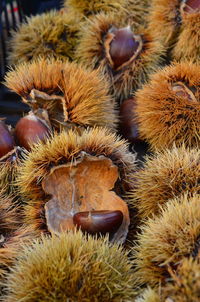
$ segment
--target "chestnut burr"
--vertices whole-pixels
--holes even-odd
[[[139,132],[137,122],[136,124],[134,109],[135,111],[136,104],[135,100],[131,98],[124,101],[122,103],[120,107],[120,111],[119,116],[120,114],[120,119],[119,130],[125,139],[129,140],[130,143],[136,143],[141,141],[139,137]]]

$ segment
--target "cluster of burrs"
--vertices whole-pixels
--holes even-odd
[[[199,302],[200,282],[200,180],[200,129],[199,125],[200,111],[200,0],[194,0],[92,0],[65,0],[62,9],[27,18],[11,36],[9,57],[10,69],[5,78],[5,85],[20,96],[22,101],[30,106],[30,112],[21,118],[13,129],[0,120],[0,301],[9,302],[69,302]],[[139,161],[140,156],[148,146],[148,155]]]

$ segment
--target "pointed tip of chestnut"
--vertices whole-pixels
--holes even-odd
[[[194,13],[198,11],[199,13],[200,11],[200,0],[183,0],[182,3],[182,8],[184,12],[189,13]]]
[[[132,98],[123,101],[120,107],[119,118],[120,116],[119,130],[120,134],[131,143],[134,143],[141,142],[141,140],[139,136],[139,132],[137,123],[134,121],[135,113],[134,115],[134,110],[136,106],[136,103],[134,98]]]
[[[73,220],[74,224],[84,232],[95,235],[96,234],[100,234],[104,235],[107,233],[114,234],[112,233],[118,232],[117,231],[121,225],[123,220],[123,214],[122,212],[118,210],[114,211],[109,211],[103,210],[105,211],[91,211],[79,212],[74,215]]]
[[[118,29],[114,28],[110,30],[110,32],[113,36],[111,42],[109,46],[109,54],[111,59],[115,69],[127,62],[133,57],[135,57],[140,53],[141,49],[141,40],[140,36],[134,35],[132,31],[131,30],[130,26],[126,26],[128,27]]]
[[[5,121],[0,120],[0,158],[7,154],[9,152],[13,149],[14,149],[15,145],[14,139],[10,132],[8,126],[3,122]]]
[[[38,142],[39,141],[45,141],[48,136],[50,133],[50,131],[48,127],[44,122],[31,112],[27,115],[20,119],[16,125],[15,130],[15,136],[17,141],[20,146],[30,151],[31,147],[33,144]]]

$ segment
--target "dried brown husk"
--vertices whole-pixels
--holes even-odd
[[[75,228],[72,224],[72,217],[77,212],[99,210],[121,210],[124,216],[122,224],[113,239],[114,240],[124,241],[127,234],[129,222],[129,216],[126,202],[129,198],[124,196],[133,186],[132,174],[135,170],[135,156],[128,152],[128,146],[114,134],[107,129],[95,128],[91,130],[85,130],[81,136],[71,130],[67,133],[65,132],[55,136],[46,143],[35,145],[22,164],[17,182],[19,187],[19,191],[27,200],[25,207],[25,221],[35,229],[45,232],[60,233],[59,226],[54,219],[58,213],[59,222],[64,229],[68,226],[67,228]]]

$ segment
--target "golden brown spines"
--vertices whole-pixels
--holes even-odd
[[[102,13],[95,16],[84,25],[84,27],[80,33],[80,42],[77,48],[77,58],[88,67],[95,69],[99,68],[110,83],[112,92],[117,99],[122,100],[130,97],[132,92],[142,85],[147,79],[149,74],[153,72],[158,68],[162,61],[161,57],[164,52],[162,45],[152,37],[148,31],[137,30],[135,27],[131,28],[135,37],[139,35],[142,42],[140,46],[142,48],[136,58],[132,58],[124,64],[115,70],[110,63],[108,56],[110,44],[109,39],[112,29],[117,29],[127,27],[127,23],[123,20],[121,21],[116,18],[115,15],[107,15]]]
[[[172,51],[170,54],[171,58],[178,61],[183,61],[190,60],[197,63],[200,59],[199,52],[199,30],[200,19],[198,3],[189,3],[189,7],[187,1],[171,0],[153,0],[151,5],[149,9],[150,10],[149,17],[149,30],[155,35],[157,39],[163,43],[165,47],[170,49]]]
[[[64,7],[68,10],[72,9],[71,10],[78,13],[83,16],[87,16],[91,14],[96,14],[102,11],[107,12],[114,11],[118,11],[122,9],[123,5],[126,2],[123,0],[118,0],[120,1],[112,0],[110,1],[108,0],[68,0],[66,1],[64,1]]]
[[[61,165],[71,164],[72,165],[78,161],[82,152],[96,157],[103,156],[111,160],[112,163],[118,168],[119,176],[116,185],[117,189],[116,192],[119,196],[123,195],[128,189],[129,186],[132,187],[132,178],[131,176],[135,169],[134,156],[128,152],[128,147],[123,140],[119,140],[116,136],[106,129],[101,129],[95,128],[91,130],[85,130],[80,137],[71,130],[67,133],[64,132],[59,135],[57,135],[46,143],[36,145],[25,159],[21,167],[18,179],[18,182],[20,193],[30,199],[25,207],[25,219],[28,224],[31,224],[34,229],[39,229],[43,231],[47,229],[46,224],[46,220],[44,216],[44,206],[49,198],[42,189],[42,181],[50,172],[51,168]]]
[[[21,160],[21,153],[23,152],[21,148],[19,147],[17,147],[3,157],[0,161],[0,187],[2,191],[6,194],[15,194],[16,192],[15,184],[14,184],[16,176],[18,172],[18,168]]]
[[[200,70],[198,65],[187,62],[183,63],[175,63],[154,74],[151,78],[148,84],[144,85],[143,88],[136,93],[136,101],[137,105],[135,111],[138,117],[137,118],[140,136],[149,142],[152,149],[164,149],[172,146],[174,142],[178,145],[185,144],[190,147],[197,147],[200,143],[199,139],[200,97]]]
[[[134,301],[136,302],[161,302],[161,300],[157,292],[153,289],[149,287],[150,288],[145,289],[143,293]]]
[[[18,31],[14,32],[11,41],[11,49],[10,53],[9,58],[11,64],[16,64],[29,61],[38,57],[38,55],[47,56],[51,56],[62,59],[66,60],[67,58],[71,60],[73,57],[74,50],[77,40],[78,25],[74,17],[69,14],[64,13],[64,14],[54,11],[41,14],[40,15],[27,18],[26,23],[24,23],[19,27]]]
[[[180,8],[180,1],[178,0],[152,0],[151,3],[150,10],[148,18],[149,18],[149,28],[158,40],[162,41],[162,42],[165,46],[166,47],[172,46],[176,40],[177,39],[177,35],[180,28],[181,21]]]
[[[13,198],[10,196],[4,196],[3,192],[1,190],[0,195],[0,219],[1,231],[1,235],[2,237],[6,237],[6,235],[17,229],[18,226],[19,228],[20,222],[19,221],[18,210],[16,206],[13,201]]]
[[[200,196],[197,194],[192,197],[185,195],[180,198],[176,198],[167,204],[161,211],[161,216],[147,220],[146,224],[141,228],[141,232],[138,236],[138,246],[132,250],[135,255],[136,275],[139,285],[146,283],[153,286],[157,286],[161,283],[164,283],[166,279],[170,276],[169,271],[169,267],[174,267],[186,256],[193,255],[199,247],[200,225],[200,209],[199,204],[200,200]]]
[[[6,81],[5,85],[11,90],[18,94],[25,99],[29,99],[31,90],[34,89],[45,92],[49,95],[56,94],[61,94],[62,90],[61,83],[62,75],[61,71],[65,63],[58,59],[51,58],[47,59],[40,57],[31,62],[27,63],[22,63],[10,69],[10,70],[6,75],[5,79]]]
[[[64,1],[64,11],[68,12],[81,20],[84,21],[85,17],[90,18],[94,15],[96,15],[102,12],[105,13],[113,13],[119,19],[124,19],[127,23],[132,24],[142,24],[142,25],[146,24],[146,16],[148,13],[149,1],[147,0],[139,1],[141,0],[119,0],[121,1],[111,0],[112,1],[105,0],[101,1],[97,0],[93,1],[89,0],[70,0],[68,1]]]
[[[198,302],[199,300],[200,284],[200,267],[199,258],[195,259],[191,257],[189,258],[184,258],[178,266],[177,270],[175,271],[171,270],[171,278],[161,290],[163,298],[163,301],[166,301],[166,299],[171,299],[172,301],[181,302],[187,302],[189,301],[194,302]]]
[[[135,295],[134,286],[134,276],[130,262],[127,257],[127,253],[120,247],[116,245],[110,245],[106,239],[97,240],[90,237],[86,238],[80,232],[74,233],[63,234],[59,237],[47,238],[44,237],[40,242],[36,241],[32,247],[26,247],[18,258],[12,272],[7,276],[6,285],[7,295],[4,296],[5,301],[14,302],[23,299],[24,302],[37,301],[47,301],[51,302],[66,301],[75,301],[79,302],[84,301],[132,301]]]
[[[200,267],[199,258],[195,259],[191,257],[185,258],[178,264],[176,268],[170,268],[169,266],[169,271],[170,277],[166,279],[166,283],[158,288],[158,290],[148,288],[143,292],[141,296],[137,298],[135,302],[166,302],[170,301],[183,302],[199,302],[200,278],[199,273]]]
[[[185,61],[190,60],[190,61],[199,63],[200,61],[200,47],[199,43],[200,37],[199,31],[200,23],[200,13],[198,12],[199,13],[189,14],[185,14],[181,28],[181,30],[179,34],[178,39],[173,49],[172,54],[172,58],[177,61]]]
[[[30,228],[24,227],[22,225],[22,218],[19,212],[19,208],[14,201],[13,196],[5,196],[3,189],[0,193],[0,227],[1,231],[0,238],[0,280],[4,274],[6,269],[12,264],[13,260],[19,249],[23,240],[27,241],[34,236],[38,232],[30,230]]]
[[[40,234],[40,233],[35,230],[34,230],[29,226],[22,225],[20,226],[19,227],[20,223],[18,223],[18,228],[10,233],[3,239],[3,237],[1,238],[0,249],[0,279],[4,277],[7,270],[10,269],[14,262],[17,255],[20,251],[24,245],[30,244],[34,239],[39,238]]]
[[[91,71],[85,68],[74,63],[65,65],[63,75],[63,87],[65,102],[66,109],[68,113],[68,120],[66,116],[66,121],[67,121],[84,126],[105,126],[112,129],[116,128],[117,119],[117,115],[115,111],[115,105],[109,93],[109,85],[103,75],[97,70]]]
[[[127,0],[124,2],[124,6],[123,9],[121,13],[121,18],[123,18],[129,24],[135,25],[136,26],[140,25],[145,26],[147,25],[147,17],[149,13],[149,8],[151,4],[152,3],[148,0],[141,0],[143,1],[137,0]],[[116,15],[118,15],[118,12],[116,12]]]
[[[41,58],[29,63],[24,63],[18,66],[7,74],[6,79],[6,83],[7,87],[22,96],[24,101],[30,105],[35,113],[38,114],[38,109],[46,112],[46,116],[49,118],[51,125],[59,130],[63,127],[70,128],[71,125],[84,126],[106,126],[109,128],[116,128],[117,117],[112,99],[108,92],[109,90],[108,84],[101,74],[97,70],[91,71],[74,63],[64,63],[59,60]]]
[[[199,149],[188,149],[183,146],[180,148],[174,147],[170,150],[166,150],[162,152],[158,152],[146,158],[146,161],[143,168],[140,169],[134,176],[135,182],[133,191],[131,195],[133,204],[137,209],[139,218],[144,219],[149,216],[156,215],[160,212],[160,207],[166,204],[169,200],[182,194],[188,191],[191,195],[200,190],[199,179],[200,167],[199,163],[200,157]]]

